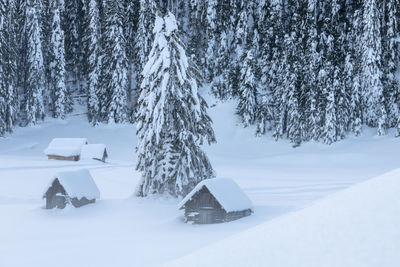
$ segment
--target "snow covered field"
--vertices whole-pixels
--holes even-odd
[[[311,142],[295,149],[286,141],[275,142],[269,137],[255,138],[252,129],[242,129],[232,115],[234,111],[232,103],[219,103],[209,111],[213,119],[218,143],[205,148],[219,177],[232,177],[245,191],[255,206],[253,215],[230,223],[214,225],[190,225],[183,223],[182,212],[177,210],[178,199],[139,199],[132,196],[140,175],[134,170],[136,137],[134,125],[90,127],[83,116],[72,116],[66,121],[48,119],[37,127],[16,129],[13,134],[0,140],[0,266],[153,266],[163,264],[174,266],[188,266],[200,259],[207,266],[215,261],[220,265],[230,256],[235,255],[227,266],[255,266],[293,266],[294,261],[298,266],[398,266],[400,259],[395,257],[400,248],[399,171],[358,185],[345,191],[340,191],[351,186],[400,167],[400,139],[395,139],[392,132],[384,137],[376,137],[373,129],[365,129],[361,138],[350,138],[330,146]],[[44,210],[42,196],[54,172],[89,168],[101,192],[101,199],[95,204],[76,209]],[[92,161],[68,162],[48,160],[42,152],[53,137],[85,137],[92,143],[106,143],[109,154],[108,164]]]

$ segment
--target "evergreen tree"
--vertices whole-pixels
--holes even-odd
[[[153,40],[152,30],[154,26],[155,14],[156,6],[154,0],[140,0],[139,7],[139,18],[138,20],[135,44],[136,72],[137,73],[136,78],[137,78],[136,83],[139,88],[141,82],[141,78],[140,73],[142,73],[143,68],[147,61]]]
[[[393,127],[398,126],[399,130],[399,122],[400,112],[399,114],[400,102],[399,95],[400,89],[399,82],[396,77],[396,72],[400,62],[400,47],[399,43],[400,35],[399,19],[400,11],[400,4],[394,0],[384,1],[384,20],[385,22],[382,26],[383,37],[382,44],[382,61],[383,75],[384,97],[387,102],[388,117],[387,124],[388,127]]]
[[[348,45],[348,54],[346,55],[345,66],[345,74],[344,83],[347,89],[350,93],[350,105],[349,103],[350,110],[349,119],[350,123],[349,128],[357,136],[361,134],[362,126],[362,109],[361,86],[361,72],[362,68],[361,64],[362,52],[362,45],[361,41],[362,33],[362,8],[349,6],[349,22],[352,28],[349,30]]]
[[[163,18],[160,11],[156,18],[154,29],[154,42],[148,61],[143,70],[143,81],[141,85],[141,93],[138,101],[137,130],[139,140],[137,148],[138,157],[137,170],[142,172],[142,179],[138,188],[137,195],[142,197],[154,194],[169,194],[173,196],[185,196],[199,181],[213,177],[214,172],[207,157],[200,147],[203,142],[211,142],[216,141],[211,126],[211,120],[206,112],[207,104],[197,91],[197,82],[193,75],[193,70],[186,55],[184,46],[179,37],[175,17],[169,11]]]
[[[27,58],[26,60],[27,68],[24,91],[24,96],[25,100],[24,104],[25,120],[26,124],[30,125],[35,124],[40,120],[44,118],[45,114],[43,99],[44,81],[44,70],[42,49],[41,42],[41,27],[39,21],[39,7],[38,0],[27,0],[26,7],[26,14],[25,25],[27,40],[26,54]]]
[[[66,113],[70,111],[72,107],[68,104],[72,102],[68,100],[68,94],[65,82],[65,69],[64,46],[64,33],[61,27],[61,13],[63,1],[59,0],[52,0],[50,8],[51,10],[51,16],[52,20],[51,29],[50,51],[51,51],[50,61],[51,83],[52,83],[51,90],[53,117],[65,119]]]
[[[243,67],[241,70],[241,74],[240,81],[241,79],[240,88],[240,94],[239,101],[237,109],[237,113],[241,118],[244,125],[246,127],[255,123],[257,112],[257,83],[256,78],[254,72],[255,65],[255,61],[252,49],[248,49],[247,54],[244,59]]]
[[[216,10],[218,2],[217,0],[210,0],[207,4],[207,17],[206,15],[207,22],[207,26],[206,30],[207,34],[207,49],[205,61],[206,69],[206,77],[207,81],[211,81],[214,77],[215,73],[214,72],[216,67],[215,64],[216,49],[217,39],[216,41],[217,35],[217,10]]]
[[[88,121],[95,125],[102,120],[101,115],[101,106],[105,104],[100,101],[105,94],[104,88],[101,84],[101,46],[100,42],[101,38],[100,23],[99,10],[97,0],[87,1],[86,11],[85,36],[84,38],[86,50],[85,55],[87,62],[86,64],[87,68],[87,88],[88,100],[87,104],[88,110]]]
[[[0,2],[0,136],[4,135],[6,131],[6,121],[5,123],[6,115],[6,110],[7,106],[6,103],[6,99],[5,99],[7,91],[7,86],[3,83],[6,79],[3,68],[4,63],[3,56],[6,51],[4,51],[7,43],[4,37],[4,33],[6,26],[5,27],[6,21],[6,9],[5,2]]]
[[[82,93],[81,82],[82,74],[83,70],[82,63],[83,48],[82,41],[82,20],[84,16],[82,15],[83,9],[83,0],[65,0],[64,17],[63,21],[65,36],[65,48],[66,70],[69,76],[68,81],[68,85],[71,91],[76,91]]]
[[[122,6],[120,2],[111,0],[106,0],[105,11],[105,25],[104,48],[105,53],[103,63],[103,81],[107,91],[107,113],[105,119],[109,122],[122,123],[127,122],[127,97],[128,75],[128,64],[126,54],[126,44],[123,31]]]
[[[15,11],[15,4],[13,0],[7,0],[0,3],[0,136],[6,132],[10,132],[16,123],[18,106],[17,108],[16,81],[16,47],[14,27],[13,28],[14,19],[13,15]]]
[[[361,78],[362,82],[363,100],[364,119],[366,124],[373,127],[378,127],[378,135],[384,135],[386,128],[386,119],[385,103],[383,91],[382,76],[383,76],[382,69],[381,22],[380,10],[376,0],[366,0],[364,3],[363,18],[363,34],[362,41],[363,45],[362,64],[362,74]]]
[[[138,23],[139,6],[140,2],[139,0],[125,0],[124,3],[125,4],[124,11],[125,15],[123,16],[124,22],[123,21],[125,39],[126,41],[126,54],[128,62],[128,101],[129,105],[131,105],[130,102],[134,102],[137,97],[135,90],[135,84],[137,79],[136,76],[137,73],[135,69],[135,42]]]
[[[310,140],[317,140],[320,138],[321,134],[322,115],[320,111],[320,92],[321,88],[317,86],[318,82],[318,74],[320,70],[322,57],[318,48],[319,44],[318,31],[318,8],[316,0],[308,0],[307,13],[305,25],[308,31],[306,42],[305,56],[303,69],[305,77],[304,82],[307,88],[305,94],[307,95],[306,100],[305,107],[307,129],[308,134],[307,139]]]

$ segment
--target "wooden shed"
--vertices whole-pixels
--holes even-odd
[[[54,138],[43,152],[48,156],[49,159],[79,161],[80,159],[81,150],[83,145],[88,144],[87,138]]]
[[[179,206],[179,209],[184,209],[186,222],[190,222],[198,224],[220,223],[235,220],[243,217],[248,216],[252,213],[252,203],[241,189],[232,179],[221,178],[203,180],[183,199]]]
[[[66,205],[71,204],[77,208],[87,204],[94,203],[100,196],[100,192],[91,175],[88,170],[83,169],[83,170],[64,172],[57,173],[50,183],[48,188],[42,197],[46,199],[46,209],[58,208],[62,209],[66,207]]]
[[[87,144],[82,146],[81,155],[81,159],[92,159],[100,161],[105,162],[108,156],[107,150],[105,145],[103,144]]]

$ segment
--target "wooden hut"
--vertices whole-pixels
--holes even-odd
[[[179,206],[179,209],[184,209],[186,222],[190,222],[198,224],[220,223],[235,220],[243,217],[248,216],[252,213],[252,203],[236,183],[231,179],[227,179],[209,179],[201,182],[183,199]]]
[[[48,188],[42,197],[46,199],[46,209],[58,208],[62,209],[66,207],[66,205],[71,204],[77,208],[87,204],[93,203],[100,197],[100,193],[97,186],[94,181],[88,170],[83,169],[83,170],[64,172],[57,173],[51,182]]]
[[[75,161],[79,161],[81,152],[82,146],[88,143],[86,138],[54,138],[43,152],[48,156],[48,159],[65,160]]]
[[[88,144],[82,146],[81,155],[81,159],[92,159],[100,161],[105,162],[108,156],[107,150],[105,145],[103,144]]]

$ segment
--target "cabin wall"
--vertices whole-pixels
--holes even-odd
[[[192,200],[188,201],[185,205],[185,216],[187,222],[192,222],[197,224],[201,224],[218,223],[224,222],[226,216],[226,212],[222,208],[221,206],[211,193],[205,187],[202,189],[193,196]]]
[[[251,215],[252,211],[249,209],[247,209],[247,210],[231,212],[227,213],[226,216],[225,221],[227,222],[235,220]]]
[[[62,160],[71,161],[78,161],[80,160],[80,156],[78,155],[74,156],[66,157],[55,155],[48,155],[48,159]]]
[[[76,198],[72,198],[71,200],[71,204],[75,207],[78,208],[85,205],[93,203],[95,203],[95,199],[88,200],[86,197],[84,197],[80,199]]]
[[[189,222],[197,224],[203,224],[220,223],[227,222],[235,220],[251,215],[252,211],[249,209],[241,211],[230,212],[228,213],[223,209],[219,203],[206,187],[204,187],[192,197],[192,200],[188,201],[185,205],[185,214],[186,222]]]
[[[67,199],[68,198],[67,193],[64,188],[57,179],[55,179],[52,185],[47,191],[45,195],[46,201],[46,209],[50,209],[57,208],[61,209],[65,208],[68,202]],[[95,203],[96,199],[90,199],[90,200],[85,197],[79,199],[75,197],[76,198],[73,198],[69,199],[72,205],[77,208],[88,204]]]
[[[63,209],[64,207],[65,209],[66,203],[67,201],[65,196],[66,194],[65,190],[56,178],[52,185],[47,191],[45,195],[46,201],[46,209],[59,208]]]

